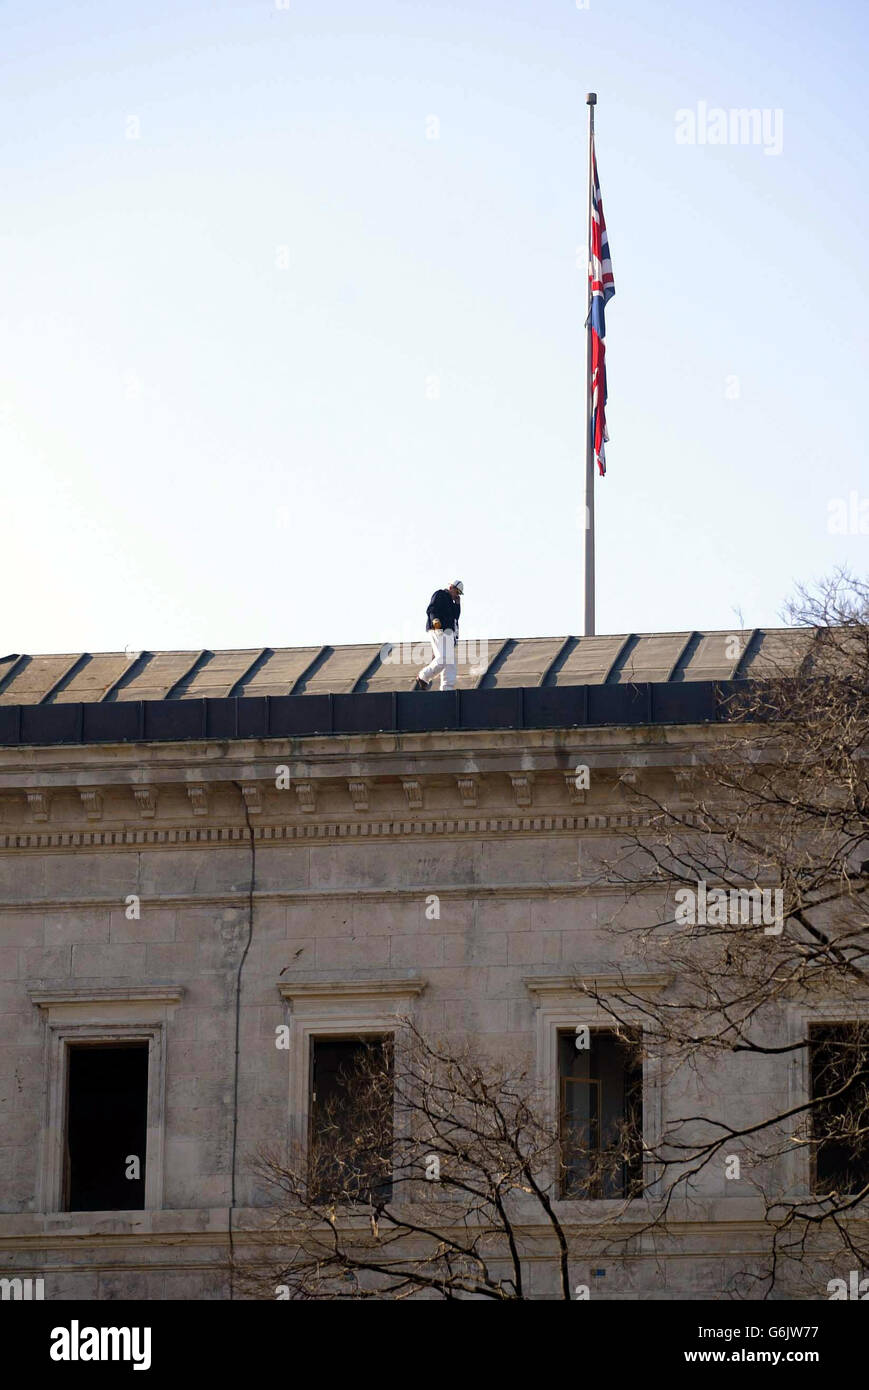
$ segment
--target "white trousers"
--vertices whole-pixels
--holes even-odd
[[[419,678],[428,683],[440,672],[441,677],[440,690],[451,690],[455,688],[457,671],[456,660],[456,645],[455,634],[452,629],[443,630],[433,629],[429,632],[433,654],[433,660],[419,672]]]

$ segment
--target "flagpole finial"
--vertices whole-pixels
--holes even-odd
[[[597,96],[595,92],[591,92],[587,94],[586,101],[588,105],[595,105],[597,101]]]

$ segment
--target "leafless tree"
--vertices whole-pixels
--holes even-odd
[[[572,1299],[571,1259],[578,1246],[558,1212],[558,1196],[569,1180],[571,1198],[596,1195],[633,1141],[625,1134],[614,1135],[604,1152],[575,1130],[562,1145],[557,1117],[545,1119],[546,1107],[526,1072],[471,1047],[429,1040],[408,1020],[403,1020],[390,1044],[367,1047],[341,1078],[340,1092],[319,1109],[309,1139],[289,1153],[261,1152],[255,1165],[274,1203],[264,1251],[246,1267],[250,1289],[297,1299],[438,1298],[527,1299],[533,1292],[532,1267],[542,1261],[557,1272],[557,1297]],[[274,1252],[280,1245],[284,1257],[276,1263]]]
[[[864,1266],[869,1260],[869,767],[869,584],[841,571],[814,591],[801,590],[787,611],[790,622],[804,630],[803,658],[729,694],[717,737],[697,748],[692,797],[683,810],[673,796],[640,792],[638,825],[628,831],[588,892],[604,884],[624,890],[609,926],[623,961],[625,953],[664,965],[673,984],[653,997],[633,990],[627,970],[618,989],[590,992],[617,1017],[642,1021],[644,1047],[662,1058],[668,1096],[685,1095],[683,1109],[671,1114],[649,1159],[658,1175],[648,1226],[663,1232],[678,1206],[711,1191],[710,1176],[732,1158],[762,1205],[769,1257],[746,1268],[738,1287],[756,1297],[779,1291],[818,1293],[818,1271],[846,1256]],[[804,1020],[798,1037],[788,1036],[780,1024],[788,1011]],[[808,1095],[786,1085],[789,1065],[808,1082]],[[701,893],[710,905],[704,922],[687,920]],[[752,1080],[769,1065],[779,1068],[776,1084]],[[773,904],[780,889],[779,911],[757,911]]]

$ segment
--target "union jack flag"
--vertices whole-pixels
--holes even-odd
[[[589,248],[589,270],[590,310],[586,326],[591,328],[591,430],[594,455],[601,475],[605,474],[605,443],[608,439],[606,420],[607,387],[605,361],[605,306],[615,293],[609,246],[592,135],[592,195],[591,244]]]

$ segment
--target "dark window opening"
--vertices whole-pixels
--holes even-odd
[[[559,1032],[558,1042],[562,1196],[574,1198],[627,1198],[643,1194],[643,1134],[642,1069],[639,1031],[621,1037],[611,1030],[591,1029],[589,1048],[576,1048],[576,1033]]]
[[[371,1203],[388,1201],[392,1194],[393,1104],[392,1038],[317,1038],[312,1040],[311,1109],[309,1157],[309,1187],[314,1200]]]
[[[69,1046],[65,1159],[65,1210],[144,1210],[147,1118],[148,1042],[78,1045]]]
[[[869,1185],[869,1026],[857,1024],[813,1026],[810,1031],[811,1084],[815,1190],[821,1194],[838,1193],[847,1197],[858,1194]]]

